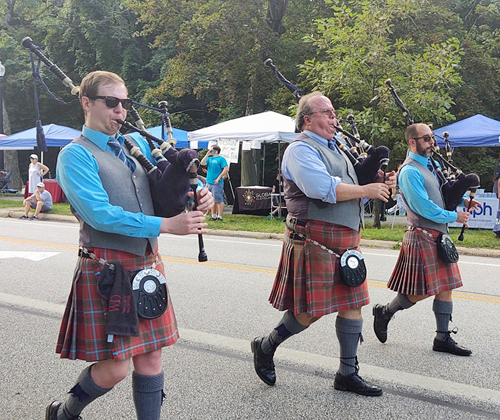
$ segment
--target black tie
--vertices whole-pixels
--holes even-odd
[[[117,139],[111,138],[108,142],[108,146],[109,145],[111,149],[118,158],[128,166],[131,171],[135,171],[133,165],[127,158],[121,147],[121,146]]]

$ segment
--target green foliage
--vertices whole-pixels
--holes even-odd
[[[20,45],[26,35],[77,84],[90,71],[100,69],[115,71],[123,77],[133,99],[154,106],[161,100],[168,100],[173,125],[190,131],[232,118],[269,109],[290,115],[294,115],[295,99],[262,62],[271,57],[284,76],[306,93],[314,89],[321,89],[330,96],[341,115],[354,114],[362,138],[391,147],[391,169],[403,160],[407,146],[402,142],[405,122],[384,85],[384,79],[389,78],[417,121],[431,123],[436,127],[479,113],[500,120],[500,4],[498,0],[376,0],[289,0],[283,23],[287,31],[279,37],[266,24],[267,1],[263,0],[8,0],[0,3],[0,59],[7,69],[2,86],[5,107],[13,133],[33,127],[35,120],[33,84],[28,51]],[[84,117],[77,102],[65,106],[56,102],[38,85],[41,119],[44,124],[55,123],[80,128]],[[457,162],[464,162],[463,170],[477,172],[486,180],[494,165],[488,155],[469,148],[455,151]],[[68,102],[74,99],[43,63],[39,71],[54,94]],[[148,126],[159,125],[159,114],[141,109],[141,115]]]
[[[454,119],[450,111],[453,89],[461,80],[457,68],[462,53],[458,39],[451,37],[439,42],[416,42],[411,33],[401,32],[400,28],[410,24],[416,14],[424,13],[432,14],[432,10],[427,1],[399,1],[393,0],[376,2],[331,0],[333,16],[316,21],[316,33],[306,36],[306,41],[312,43],[318,50],[317,57],[306,60],[302,67],[302,74],[314,84],[314,88],[330,95],[340,114],[353,113],[360,122],[360,130],[365,137],[374,140],[376,144],[392,145],[402,138],[403,129],[393,130],[399,126],[404,128],[404,119],[395,106],[392,97],[383,84],[388,77],[402,94],[403,99],[417,121],[422,121],[439,126]]]

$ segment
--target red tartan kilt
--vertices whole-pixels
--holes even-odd
[[[440,232],[436,230],[429,229],[425,229],[426,233],[420,229],[406,230],[403,240],[398,260],[388,283],[388,288],[394,291],[405,294],[414,295],[435,295],[443,291],[455,289],[462,286],[461,277],[457,263],[446,263],[442,262],[438,255],[437,248],[437,238]]]
[[[319,316],[345,310],[360,308],[369,303],[368,287],[366,280],[361,286],[353,288],[343,284],[340,277],[340,263],[338,258],[308,241],[290,239],[290,230],[286,228],[281,258],[269,300],[272,305],[280,311],[291,310],[296,314],[306,313],[312,316]],[[340,255],[348,249],[355,249],[359,251],[360,233],[347,227],[316,221],[309,221],[306,227],[296,226],[296,232],[316,241]]]
[[[133,337],[115,335],[112,343],[107,342],[106,324],[107,314],[107,303],[99,294],[97,282],[102,266],[97,262],[87,258],[79,258],[65,312],[61,325],[56,351],[63,358],[84,360],[88,362],[109,359],[127,359],[137,355],[153,351],[175,343],[178,337],[177,323],[169,295],[167,310],[162,316],[152,320],[148,320],[139,318],[139,336]],[[145,257],[139,257],[128,253],[112,250],[93,249],[96,256],[111,263],[119,261],[127,270],[137,270],[147,267],[152,267],[156,259],[156,254],[151,254]],[[158,254],[158,264],[154,267],[164,275],[163,262]]]

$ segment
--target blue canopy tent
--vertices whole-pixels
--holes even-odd
[[[32,150],[37,147],[36,134],[36,127],[1,138],[0,139],[0,150]],[[47,147],[63,147],[81,134],[80,130],[54,124],[43,125]],[[186,148],[190,146],[187,140],[187,131],[173,128],[173,135],[177,141],[176,148]],[[156,137],[161,138],[162,133],[160,125],[147,130]],[[140,135],[137,133],[130,133],[134,135]]]
[[[0,138],[0,150],[33,150],[37,145],[36,136],[37,138],[36,127],[5,137]],[[47,147],[63,147],[81,134],[81,131],[64,126],[53,124],[43,125]]]
[[[500,121],[498,121],[479,114],[451,124],[447,126],[434,130],[436,136],[440,147],[444,147],[443,133],[448,131],[450,143],[454,147],[469,147],[500,146]]]

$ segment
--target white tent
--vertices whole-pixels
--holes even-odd
[[[295,132],[295,121],[293,118],[271,111],[261,113],[234,119],[188,133],[188,139],[190,142],[190,147],[195,149],[208,147],[208,142],[226,139],[242,141],[257,141],[266,143],[279,142],[289,142],[294,140],[299,135]]]

